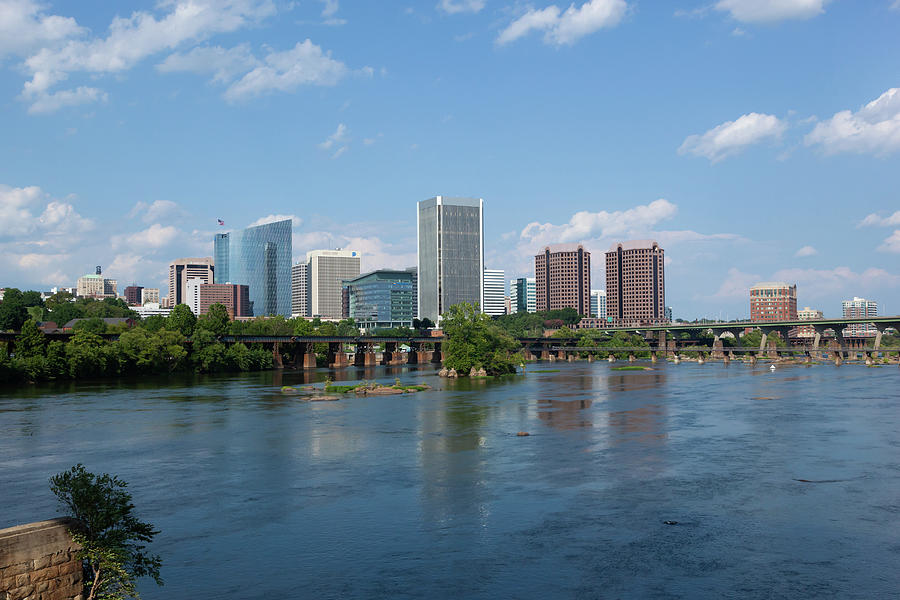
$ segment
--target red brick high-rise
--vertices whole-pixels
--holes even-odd
[[[619,243],[606,252],[606,274],[607,316],[617,325],[656,324],[666,322],[665,302],[664,251],[655,240],[639,240]]]
[[[750,320],[756,322],[798,320],[797,299],[797,287],[783,282],[762,282],[750,287]]]
[[[543,311],[567,308],[574,308],[580,315],[590,316],[590,252],[585,251],[582,245],[563,245],[547,246],[541,253],[535,256],[536,297],[536,311]]]

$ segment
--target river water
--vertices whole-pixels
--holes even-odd
[[[438,379],[432,367],[340,371],[340,378],[430,383],[436,389],[419,394],[311,403],[280,392],[280,386],[322,380],[329,372],[271,372],[238,376],[167,378],[38,386],[0,391],[0,528],[57,516],[47,478],[81,461],[90,471],[115,473],[128,482],[140,517],[162,529],[152,549],[163,556],[165,588],[141,582],[144,599],[293,598],[897,598],[900,590],[900,370],[895,366],[784,366],[771,373],[766,365],[660,364],[650,372],[615,372],[608,363],[530,364],[527,375],[480,381]]]

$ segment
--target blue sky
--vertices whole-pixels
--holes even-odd
[[[748,315],[747,287],[756,281],[778,279],[798,284],[799,302],[838,316],[842,299],[856,295],[877,300],[885,312],[900,314],[900,0],[729,0],[656,2],[613,0],[553,4],[544,0],[437,0],[425,2],[218,0],[139,2],[0,0],[0,275],[0,285],[42,289],[69,284],[98,264],[121,283],[165,287],[166,264],[175,257],[211,254],[213,233],[286,215],[295,217],[294,253],[339,246],[363,252],[363,269],[415,265],[415,202],[439,194],[485,198],[486,266],[506,269],[508,277],[532,274],[534,253],[547,243],[582,242],[593,252],[593,288],[603,288],[603,252],[618,240],[653,237],[667,250],[667,301],[679,317]]]

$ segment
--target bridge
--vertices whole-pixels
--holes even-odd
[[[752,363],[764,356],[775,357],[800,354],[808,359],[833,357],[838,364],[853,353],[864,356],[869,364],[879,353],[886,357],[900,349],[881,349],[882,335],[888,327],[900,331],[900,316],[761,322],[637,324],[612,326],[598,321],[595,327],[580,327],[605,333],[622,332],[641,335],[647,346],[599,347],[578,347],[565,339],[548,337],[519,339],[527,360],[576,360],[583,357],[592,360],[599,355],[615,360],[616,355],[627,354],[632,361],[638,353],[649,353],[654,361],[662,354],[678,362],[685,353],[698,356],[698,362],[717,358],[727,362],[737,357],[749,358]],[[443,336],[380,337],[372,336],[291,336],[226,335],[219,338],[222,343],[260,344],[272,350],[275,367],[317,368],[317,349],[326,356],[326,364],[332,368],[359,366],[441,363]],[[759,347],[726,346],[722,338],[727,332],[737,340],[745,329],[759,329],[762,333]],[[811,338],[792,338],[793,346],[777,347],[767,337],[773,332],[779,332],[787,342],[789,331],[799,327],[811,328],[815,333]],[[851,324],[869,324],[876,328],[876,336],[846,340],[842,331]],[[0,333],[0,342],[6,342],[7,353],[13,352],[18,333]],[[44,333],[48,340],[68,341],[74,334],[67,332]],[[712,346],[701,345],[701,336],[710,332],[714,337]],[[823,348],[821,344],[827,330],[833,331],[833,339]],[[112,341],[118,338],[118,334],[102,334],[103,338]],[[688,334],[685,339],[669,339],[675,334]]]

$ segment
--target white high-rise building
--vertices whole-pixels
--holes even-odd
[[[850,318],[873,317],[878,316],[877,303],[860,297],[855,297],[851,300],[846,300],[842,301],[843,318]],[[863,324],[851,324],[844,330],[843,335],[853,337],[873,337],[877,335],[877,328],[872,324]]]
[[[510,309],[511,313],[523,312],[536,313],[536,278],[519,278],[509,280],[510,292]]]
[[[484,270],[483,237],[483,199],[453,198],[439,196],[419,202],[417,208],[418,268],[418,318],[427,318],[437,323],[441,314],[447,311],[451,306],[464,302],[484,307],[483,274]]]
[[[505,314],[505,274],[503,270],[485,269],[483,275],[484,304],[481,311],[491,316],[499,316]]]
[[[591,303],[590,308],[592,316],[603,319],[607,318],[606,301],[606,290],[591,290]]]
[[[296,264],[292,265],[291,276],[291,317],[309,317],[309,266],[308,262],[299,262]]]
[[[309,297],[309,316],[327,319],[341,319],[343,312],[343,303],[342,299],[343,281],[357,278],[360,274],[360,255],[357,251],[338,249],[336,250],[316,250],[307,252]]]

